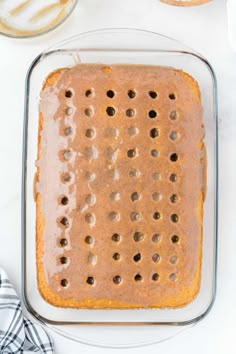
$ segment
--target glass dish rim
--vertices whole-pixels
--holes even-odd
[[[73,36],[53,46],[36,57],[29,68],[26,78],[25,87],[25,98],[23,131],[22,170],[22,187],[21,210],[22,263],[22,295],[23,301],[28,311],[38,320],[42,323],[49,325],[95,325],[108,326],[106,325],[143,326],[159,325],[166,326],[184,326],[193,324],[204,318],[210,311],[215,301],[217,280],[217,259],[218,237],[218,111],[217,88],[217,83],[214,71],[209,62],[202,56],[186,46],[187,50],[163,50],[157,49],[151,51],[160,52],[182,54],[194,56],[205,64],[211,75],[213,83],[214,122],[215,126],[214,153],[215,171],[214,198],[214,215],[215,219],[214,230],[214,273],[212,298],[204,312],[190,320],[178,322],[107,322],[68,322],[50,320],[38,314],[29,303],[26,292],[26,254],[25,250],[26,242],[26,185],[27,169],[28,125],[29,118],[27,109],[29,100],[30,80],[31,75],[35,67],[46,55],[50,55],[59,50],[62,51],[67,49],[60,49],[57,47],[65,45],[77,39],[78,40],[87,36],[96,35],[102,33],[111,33],[111,31],[120,32],[124,32],[128,31],[163,37],[183,46],[180,42],[170,37],[154,32],[144,30],[125,28],[107,28],[109,29],[104,29],[89,31]],[[147,52],[147,50],[138,49],[137,52]],[[76,50],[76,48],[72,48],[69,50]]]
[[[8,38],[19,39],[24,39],[33,38],[48,34],[49,33],[53,30],[57,28],[65,22],[72,13],[77,5],[79,0],[74,0],[74,3],[70,10],[63,19],[50,28],[44,31],[30,35],[17,35],[5,33],[1,31],[0,30],[0,35],[1,35]]]

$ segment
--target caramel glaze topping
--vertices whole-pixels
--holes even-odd
[[[98,307],[102,308],[143,307],[172,307],[183,306],[195,297],[199,289],[201,264],[202,220],[205,179],[205,151],[203,142],[204,132],[199,88],[194,79],[184,72],[166,67],[131,65],[116,65],[112,66],[81,64],[69,69],[62,69],[49,75],[41,93],[39,139],[39,148],[36,192],[37,208],[37,251],[39,288],[44,298],[55,305],[67,307]]]

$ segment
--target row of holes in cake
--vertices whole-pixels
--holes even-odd
[[[85,220],[89,225],[94,226],[96,223],[96,218],[95,214],[91,213],[87,213],[84,217]],[[113,211],[108,214],[108,219],[112,222],[119,222],[121,218],[120,213],[116,211]],[[131,221],[134,222],[138,222],[142,220],[142,215],[141,213],[136,211],[132,211],[129,215]],[[69,221],[67,217],[63,216],[63,217],[59,219],[59,222],[63,227],[68,228],[70,225]],[[159,211],[155,211],[152,215],[152,219],[156,221],[161,219],[162,217],[161,213]],[[179,220],[179,216],[175,213],[170,215],[170,219],[173,223],[177,223]]]
[[[92,160],[96,159],[98,156],[98,151],[95,146],[93,146],[85,149],[85,155],[87,159]],[[69,150],[64,150],[60,152],[59,151],[59,156],[63,158],[64,161],[68,161],[72,159],[73,153],[72,149],[67,149]],[[130,158],[134,158],[139,156],[139,152],[137,148],[134,148],[127,150],[127,157]],[[179,159],[179,155],[176,153],[172,153],[168,156],[171,162],[175,162]],[[150,155],[155,158],[159,157],[160,152],[156,149],[151,149],[150,151]],[[110,154],[111,159],[112,159],[115,152],[113,153],[111,149]]]
[[[131,168],[128,173],[128,176],[131,177],[138,178],[141,174],[141,173],[138,169],[132,168]],[[90,182],[94,181],[96,178],[96,173],[94,172],[86,172],[85,175],[86,180],[87,180]],[[63,183],[67,183],[71,181],[72,176],[68,172],[63,174],[62,173],[61,179]],[[178,181],[178,177],[177,174],[173,173],[172,172],[169,176],[169,180],[172,182],[176,182]],[[158,181],[161,180],[161,177],[160,173],[156,172],[155,172],[153,173],[152,174],[152,178],[154,181]]]
[[[96,203],[96,196],[93,194],[88,194],[85,198],[86,203],[90,205],[92,205]],[[142,195],[141,194],[137,192],[133,192],[130,196],[131,201],[134,202],[139,201],[142,197]],[[115,201],[119,201],[121,198],[121,194],[118,192],[111,192],[110,197],[111,200]],[[151,196],[153,201],[160,201],[162,198],[162,194],[157,192],[153,192]],[[70,204],[69,203],[69,198],[66,196],[63,196],[59,197],[59,204],[64,205]],[[169,199],[172,204],[174,204],[178,202],[179,198],[177,194],[172,194]]]
[[[117,275],[113,277],[113,283],[117,285],[121,284],[123,281],[122,277],[119,275]],[[93,276],[89,276],[86,280],[86,283],[92,286],[96,286],[96,282]],[[137,273],[138,274],[135,274],[133,279],[134,279],[135,282],[142,282],[143,280],[143,278],[141,274]],[[154,281],[159,281],[160,279],[160,277],[158,273],[153,273],[152,277],[150,278]],[[69,285],[69,281],[66,279],[62,279],[61,282],[61,286],[64,287],[68,287]],[[170,281],[176,281],[177,279],[177,277],[175,273],[171,273],[168,278],[169,278]]]
[[[85,90],[85,96],[89,98],[95,97],[96,94],[94,89],[92,88]],[[127,91],[127,95],[130,99],[134,99],[137,95],[137,91],[132,89],[130,89]],[[117,95],[117,92],[114,90],[110,89],[106,91],[106,95],[107,97],[112,99],[113,98]],[[156,99],[158,96],[158,92],[154,90],[150,90],[149,92],[148,90],[148,96],[152,99]],[[66,90],[65,93],[65,97],[68,98],[72,98],[74,94],[72,90]],[[176,94],[172,92],[173,93],[169,93],[168,96],[170,100],[175,100],[176,98]]]
[[[111,117],[115,116],[118,110],[116,107],[112,106],[107,106],[106,109],[106,114],[110,117]],[[94,107],[92,106],[88,106],[90,107],[85,108],[84,111],[85,116],[90,117],[94,116],[95,112]],[[136,110],[133,108],[128,108],[126,111],[126,116],[130,118],[135,117],[136,113]],[[158,116],[158,112],[156,110],[152,109],[147,112],[147,116],[151,119],[154,119]],[[178,118],[179,114],[175,111],[171,111],[169,115],[169,117],[171,120],[175,120]],[[74,112],[73,108],[72,107],[68,107],[65,109],[65,113],[67,116],[71,116]]]
[[[89,139],[94,139],[96,136],[96,129],[92,127],[87,129],[86,130],[84,135]],[[128,136],[132,137],[136,136],[139,132],[139,129],[136,127],[132,126],[128,128],[127,131]],[[155,128],[151,128],[149,132],[149,136],[153,139],[155,139],[160,136],[160,133],[158,128],[154,127]],[[175,141],[180,138],[180,134],[176,131],[171,131],[168,136],[171,141]],[[72,135],[73,131],[71,127],[68,127],[64,128],[64,134],[65,136],[69,136]],[[111,137],[118,136],[119,132],[117,128],[113,128],[110,133],[111,133]]]
[[[144,240],[146,237],[146,235],[144,233],[137,231],[133,234],[133,239],[135,242],[139,242]],[[122,241],[122,237],[120,234],[116,233],[114,233],[111,237],[111,241],[116,243],[120,243]],[[87,235],[84,240],[84,242],[88,245],[93,246],[95,242],[95,238],[90,235]],[[161,235],[156,233],[154,234],[153,234],[151,239],[154,244],[155,242],[155,244],[161,241]],[[179,236],[177,235],[172,235],[170,239],[173,244],[178,244],[179,242]],[[60,242],[61,247],[65,247],[69,244],[68,243],[67,239],[63,238],[60,241]]]
[[[155,263],[156,263],[160,262],[161,258],[161,257],[158,253],[154,253],[151,257],[151,260]],[[142,259],[142,254],[139,252],[133,256],[133,261],[136,263],[140,262]],[[115,261],[121,261],[122,259],[120,253],[116,252],[112,255],[112,259]],[[60,257],[60,263],[65,265],[66,264],[69,262],[69,258],[64,256]],[[177,256],[174,255],[169,258],[169,262],[172,264],[176,264],[178,260]],[[93,257],[95,257],[94,255]],[[96,265],[96,262],[95,263]]]

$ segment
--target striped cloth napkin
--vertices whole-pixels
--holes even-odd
[[[15,354],[44,353],[50,354],[54,353],[52,341],[44,330],[40,325],[32,323],[31,321],[23,317],[20,301],[7,276],[6,272],[0,267],[0,354]]]

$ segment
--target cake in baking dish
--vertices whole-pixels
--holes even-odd
[[[88,308],[174,308],[186,305],[195,298],[199,290],[201,275],[203,206],[205,185],[205,166],[204,131],[200,93],[197,82],[185,72],[169,67],[134,65],[122,65],[80,64],[74,67],[56,70],[47,77],[41,92],[38,143],[38,153],[36,179],[36,243],[38,288],[43,298],[49,303],[59,307]]]

